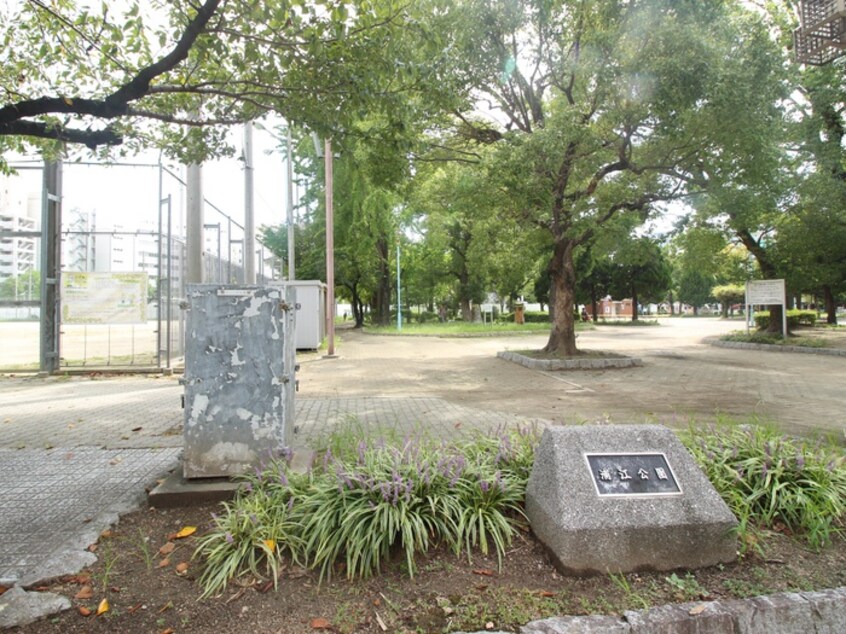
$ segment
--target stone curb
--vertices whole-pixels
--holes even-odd
[[[628,611],[621,617],[599,615],[558,617],[534,621],[520,628],[520,634],[674,634],[684,632],[704,634],[804,634],[812,632],[819,634],[834,634],[846,632],[846,587],[811,592],[791,592],[760,596],[748,599],[664,605],[646,610]],[[489,632],[476,632],[475,634],[498,634]]]
[[[830,356],[846,356],[846,350],[827,348],[814,348],[802,346],[786,346],[743,342],[725,341],[714,338],[706,338],[705,342],[716,347],[753,350],[775,352],[782,352],[812,354]]]
[[[519,364],[530,369],[539,370],[566,370],[623,368],[638,367],[643,365],[642,359],[635,357],[589,358],[544,360],[531,358],[512,351],[499,351],[496,356],[501,359]]]

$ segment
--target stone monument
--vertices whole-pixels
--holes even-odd
[[[562,571],[571,574],[616,573],[646,570],[689,569],[730,562],[736,559],[735,517],[673,432],[667,428],[655,425],[554,426],[545,430],[539,445],[526,496],[526,513],[535,534],[547,547]]]

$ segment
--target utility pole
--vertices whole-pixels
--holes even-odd
[[[293,210],[294,206],[293,159],[293,147],[291,125],[289,121],[287,131],[287,181],[288,185],[287,192],[287,222],[288,274],[287,278],[290,282],[296,279],[295,270],[295,237],[294,214]]]
[[[202,187],[202,166],[197,163],[190,163],[186,168],[187,209],[186,232],[186,249],[187,253],[184,284],[203,284],[203,265],[202,256],[204,244],[204,224],[203,217],[204,211]]]
[[[244,142],[243,153],[245,169],[245,195],[244,260],[245,284],[250,285],[256,284],[255,248],[254,192],[253,140],[253,124],[250,120],[244,124]]]
[[[333,219],[333,152],[330,139],[326,138],[324,149],[325,173],[326,230],[326,266],[327,288],[327,336],[328,342],[327,357],[334,357],[334,327],[335,307],[334,284],[334,242]]]

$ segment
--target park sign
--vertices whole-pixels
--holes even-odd
[[[735,517],[674,433],[668,428],[656,425],[549,426],[544,432],[538,447],[526,494],[526,513],[534,533],[547,548],[559,569],[568,574],[603,574],[650,570],[690,569],[731,562],[736,558]]]
[[[746,285],[745,302],[746,310],[747,332],[748,335],[751,318],[752,318],[750,308],[757,306],[782,305],[783,337],[787,336],[787,322],[786,307],[787,309],[785,279],[771,279],[769,280],[747,280]]]
[[[137,324],[146,323],[148,274],[144,272],[69,272],[62,272],[61,283],[62,324]]]

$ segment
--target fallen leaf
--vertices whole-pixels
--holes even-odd
[[[133,432],[138,432],[142,430],[144,428],[141,426],[139,426],[132,429],[130,430]]]
[[[0,585],[0,596],[2,596],[9,588],[9,587],[2,585]]]
[[[475,586],[478,591],[482,591],[486,590],[489,586],[486,584],[480,584]]]
[[[137,611],[142,608],[142,605],[143,604],[139,603],[127,609],[127,613],[129,614],[133,614]]]
[[[72,423],[71,423],[67,425],[68,430],[69,429],[74,429],[75,427],[76,426]]]
[[[476,569],[472,570],[473,574],[484,576],[493,576],[494,574],[493,570],[487,569]]]
[[[167,543],[160,547],[159,552],[162,555],[167,555],[171,553],[175,550],[175,543],[169,541]]]
[[[61,578],[62,583],[66,583],[84,585],[88,585],[91,579],[90,574],[88,573],[81,573],[77,575],[73,575]]]
[[[31,589],[36,592],[45,592],[51,590],[50,586],[45,585],[41,585],[39,586],[35,586]]]
[[[160,614],[168,610],[173,609],[174,605],[172,601],[168,601],[158,612]]]
[[[104,598],[99,604],[95,615],[99,616],[109,611],[110,607],[108,600]]]
[[[69,106],[72,106],[73,104],[73,100],[70,98],[66,97],[62,97],[63,101]]]
[[[85,600],[89,599],[93,597],[93,589],[90,585],[85,585],[74,595],[74,599],[79,600]]]
[[[172,628],[168,628],[164,630],[159,634],[174,634],[175,630]]]
[[[183,575],[187,573],[189,566],[187,562],[182,562],[176,565],[175,569],[176,573],[180,575]]]
[[[122,462],[122,458],[115,458],[109,461],[109,465],[114,466]]]
[[[166,567],[170,565],[170,559],[166,557],[159,562],[158,567],[162,568]]]
[[[493,630],[495,626],[494,623],[489,621],[490,622],[486,622],[485,627],[486,630]]]
[[[554,597],[555,593],[547,591],[539,591],[538,594],[539,596],[548,598],[550,597]]]
[[[372,603],[375,607],[379,607],[381,605],[381,601],[379,598],[375,598]]]
[[[112,535],[112,531],[109,529],[105,529],[107,530],[102,531],[100,535],[100,537],[106,539],[106,538],[110,538]]]
[[[311,619],[310,624],[311,629],[330,629],[331,625],[329,621],[321,616],[317,618]]]
[[[116,586],[112,586],[108,589],[112,592],[115,593],[120,593],[122,589],[120,587]]]
[[[169,539],[181,539],[193,535],[196,531],[198,527],[192,526],[185,526],[179,531],[169,536]]]
[[[695,616],[702,613],[706,608],[706,604],[699,604],[689,610],[689,615],[694,616]]]
[[[92,611],[88,608],[85,606],[79,606],[78,609],[79,614],[83,616],[83,617],[87,617],[91,615]]]
[[[269,580],[264,584],[256,590],[260,593],[266,593],[268,592],[273,588],[274,584],[273,580]]]
[[[96,552],[98,546],[96,543],[88,546],[87,550],[90,552]]]
[[[264,545],[271,551],[275,551],[276,545],[276,541],[272,539],[267,539],[263,540]]]

